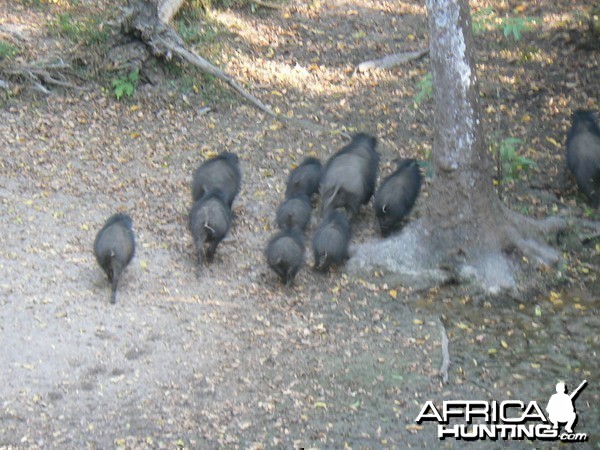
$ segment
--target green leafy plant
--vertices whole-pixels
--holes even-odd
[[[493,25],[495,13],[493,7],[486,7],[488,8],[483,8],[477,11],[472,14],[472,32],[475,34],[479,34],[489,28],[495,28]]]
[[[484,8],[472,14],[472,30],[474,34],[479,34],[488,29],[494,30],[501,29],[506,38],[512,37],[514,41],[519,41],[522,37],[522,32],[531,30],[537,25],[538,19],[530,17],[507,17],[503,18],[498,16],[492,7]]]
[[[522,156],[517,153],[517,149],[522,145],[522,140],[514,137],[508,137],[500,142],[498,149],[498,155],[501,166],[500,165],[501,171],[500,178],[502,182],[507,182],[517,180],[521,173],[526,173],[533,168],[537,167],[536,163],[532,160]]]
[[[51,26],[55,33],[74,42],[82,42],[88,45],[93,45],[102,43],[107,41],[110,37],[109,33],[104,25],[104,19],[98,16],[88,17],[81,19],[76,18],[68,12],[62,14],[58,14]]]
[[[421,104],[425,100],[427,100],[433,97],[433,92],[432,75],[430,71],[417,83],[416,87],[418,91],[414,98],[415,107]]]
[[[135,91],[139,78],[139,74],[137,69],[124,76],[116,79],[112,80],[112,85],[115,96],[117,100],[121,99],[124,94],[128,97],[131,97]]]
[[[537,23],[537,19],[529,17],[509,17],[501,20],[501,28],[502,26],[504,36],[508,38],[511,34],[514,40],[514,41],[518,41],[522,38],[521,31],[528,31],[534,28]]]
[[[5,59],[10,59],[15,56],[18,52],[18,48],[12,44],[7,42],[3,41],[0,40],[0,60]]]

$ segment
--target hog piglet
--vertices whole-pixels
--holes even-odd
[[[329,211],[344,207],[348,216],[351,220],[358,211],[361,204],[366,204],[374,193],[379,161],[379,156],[376,150],[376,141],[375,137],[360,132],[352,138],[351,142],[330,158],[324,169],[320,186],[320,190],[323,203],[323,213],[324,217]]]
[[[567,165],[569,169],[573,174],[580,189],[583,192],[591,206],[596,207],[600,207],[600,128],[597,122],[594,112],[578,110],[574,112],[573,116],[572,125],[567,136]]]
[[[230,152],[223,152],[217,156],[206,161],[197,168],[193,176],[192,189],[192,195],[194,202],[200,199],[208,192],[214,190],[219,190],[224,193],[226,205],[230,208],[235,198],[240,191],[241,179],[238,156]]]
[[[320,160],[314,157],[306,157],[300,165],[291,171],[287,182],[285,196],[289,198],[295,195],[304,194],[310,198],[319,191],[319,187],[322,171],[322,166]]]
[[[340,211],[334,210],[327,213],[324,219],[315,232],[312,241],[314,260],[314,269],[321,271],[326,271],[330,266],[342,264],[348,257],[348,251],[350,239],[350,225],[345,215]]]
[[[94,253],[97,261],[104,271],[112,285],[111,298],[111,303],[116,303],[116,297],[117,287],[123,271],[130,262],[134,255],[135,249],[135,243],[134,234],[132,228],[132,221],[129,215],[121,213],[110,216],[97,234],[94,243]]]
[[[404,159],[399,162],[395,171],[382,182],[374,197],[374,205],[375,213],[378,219],[382,236],[385,237],[395,231],[400,229],[406,216],[410,213],[415,203],[421,188],[421,175],[419,167],[416,161],[412,159]]]
[[[304,262],[305,245],[303,235],[297,228],[283,230],[274,235],[269,241],[265,253],[268,265],[279,276],[281,280],[286,286],[290,286],[299,270]]]
[[[225,195],[222,191],[216,189],[207,193],[200,199],[194,203],[189,214],[189,226],[196,248],[199,268],[202,263],[205,255],[207,262],[211,262],[219,244],[227,234],[231,226],[231,211],[227,205]]]
[[[286,229],[297,228],[304,232],[309,224],[312,210],[309,197],[304,194],[295,194],[282,202],[276,213],[276,222],[278,227],[282,230]]]

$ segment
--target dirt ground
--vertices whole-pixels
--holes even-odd
[[[564,264],[541,275],[544,281],[537,294],[518,301],[490,301],[468,295],[459,285],[415,292],[379,272],[352,274],[342,268],[324,276],[310,271],[311,255],[290,289],[281,286],[262,256],[289,170],[307,154],[325,159],[345,142],[338,132],[366,131],[378,136],[382,175],[390,173],[395,157],[427,158],[432,142],[431,99],[415,105],[417,83],[429,71],[427,58],[385,71],[354,75],[357,63],[396,52],[427,48],[426,12],[421,2],[323,0],[293,3],[281,9],[214,10],[209,17],[219,36],[209,44],[212,59],[252,88],[255,94],[281,112],[322,124],[333,133],[302,129],[270,119],[214,82],[196,80],[189,90],[168,71],[159,85],[141,82],[131,98],[116,102],[109,85],[87,79],[79,89],[54,90],[50,95],[34,94],[25,87],[4,93],[0,117],[0,199],[2,205],[0,243],[0,448],[260,449],[265,448],[455,448],[465,442],[437,439],[435,425],[414,423],[424,402],[465,399],[538,401],[544,407],[559,379],[572,389],[586,378],[589,384],[576,401],[579,418],[576,430],[589,434],[588,448],[600,448],[599,240],[581,240],[586,231],[574,219],[599,220],[598,212],[589,210],[571,185],[561,183],[565,137],[572,109],[600,109],[600,60],[598,51],[586,48],[585,1],[491,3],[502,15],[519,13],[541,19],[539,25],[515,43],[495,29],[476,34],[476,41],[486,133],[492,142],[511,136],[523,139],[522,153],[536,162],[538,167],[503,186],[504,201],[512,208],[538,218],[558,213],[573,219],[573,225],[556,244],[564,253]],[[186,224],[192,171],[205,158],[226,150],[239,154],[244,182],[235,203],[232,234],[218,249],[215,262],[198,273]],[[92,256],[93,238],[105,219],[115,211],[127,211],[133,218],[138,249],[120,284],[116,306],[109,304],[109,283]],[[0,26],[25,36],[32,55],[41,58],[74,45],[50,33],[46,25],[61,3],[5,2],[0,8]],[[353,244],[379,239],[370,207],[364,207],[353,233]],[[470,447],[558,448],[558,443],[532,441],[470,442]],[[449,339],[450,366],[448,384],[440,380],[442,323]],[[108,7],[106,2],[78,2],[73,14]],[[421,211],[428,192],[426,184],[414,216]],[[314,214],[308,236],[319,221]]]

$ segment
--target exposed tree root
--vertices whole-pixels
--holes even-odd
[[[65,72],[71,70],[71,66],[61,60],[53,63],[42,62],[10,68],[0,68],[0,72],[11,78],[16,78],[26,81],[31,85],[33,89],[47,95],[51,92],[48,87],[55,86],[73,89],[80,89],[66,78]],[[8,89],[10,84],[3,80],[2,87]]]
[[[554,236],[559,232],[565,230],[567,226],[567,222],[563,219],[558,217],[550,217],[540,220],[536,220],[511,211],[503,205],[504,215],[512,224],[507,233],[507,237],[509,241],[508,248],[514,248],[521,252],[524,256],[535,263],[539,266],[555,266],[560,260],[561,256],[559,252],[540,240],[540,236]]]
[[[380,241],[359,245],[353,249],[353,255],[347,266],[350,270],[356,272],[379,268],[383,269],[398,283],[419,290],[450,283],[459,283],[468,287],[474,294],[482,292],[491,296],[507,296],[513,298],[521,298],[522,294],[520,288],[529,278],[535,268],[542,266],[553,267],[561,260],[560,253],[539,239],[540,235],[553,235],[566,228],[566,220],[554,217],[538,221],[520,215],[507,210],[504,232],[497,242],[476,243],[471,247],[462,244],[460,255],[456,255],[454,249],[444,248],[444,243],[453,241],[442,236],[428,236],[425,228],[418,220],[407,225],[399,235]],[[520,258],[510,255],[522,255],[532,262],[533,266],[526,265]]]
[[[579,228],[584,228],[590,230],[589,232],[585,233],[578,232],[577,236],[580,241],[584,244],[595,239],[600,238],[600,222],[592,221],[582,218],[569,217],[567,220],[573,225]]]

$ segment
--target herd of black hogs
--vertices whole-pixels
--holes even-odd
[[[361,206],[374,197],[373,203],[382,236],[387,236],[399,230],[416,202],[421,186],[421,174],[416,161],[412,159],[399,160],[395,171],[381,182],[379,188],[375,191],[380,156],[376,150],[376,138],[362,132],[353,136],[351,142],[329,158],[324,167],[317,158],[309,157],[289,173],[284,199],[276,212],[276,223],[279,231],[270,238],[265,250],[266,262],[287,287],[291,284],[305,260],[305,233],[311,217],[315,195],[320,194],[322,218],[312,237],[314,269],[326,272],[331,266],[343,264],[348,257],[348,249],[351,237],[351,222]],[[230,230],[232,221],[231,206],[241,187],[241,175],[237,154],[225,152],[202,163],[193,174],[192,191],[193,203],[189,213],[188,225],[195,244],[199,266],[212,260],[219,244]],[[566,162],[580,189],[592,207],[600,207],[600,130],[596,113],[589,111],[575,111],[567,138]],[[108,219],[97,235],[94,244],[95,257],[111,283],[111,302],[115,304],[117,286],[122,273],[134,255],[135,243],[131,217],[125,214],[115,214]]]

